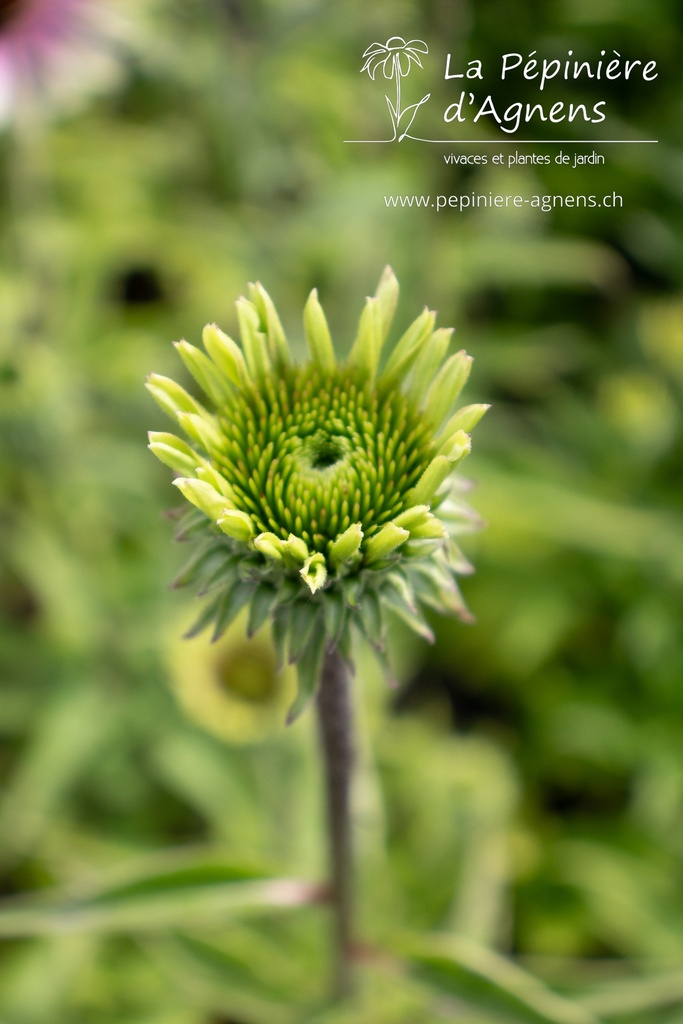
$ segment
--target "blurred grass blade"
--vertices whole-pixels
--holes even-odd
[[[443,992],[465,999],[475,1007],[485,1009],[496,1014],[502,1020],[524,1024],[598,1024],[599,1020],[589,1008],[570,1001],[553,992],[537,978],[490,949],[457,937],[444,936],[416,939],[406,944],[404,951],[420,979]]]
[[[678,970],[648,977],[626,979],[607,985],[602,989],[583,996],[579,1000],[582,1006],[597,1014],[609,1018],[625,1015],[652,1014],[667,1008],[683,1006],[683,970]]]

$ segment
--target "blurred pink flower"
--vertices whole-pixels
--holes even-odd
[[[103,18],[108,16],[106,0],[0,0],[0,121],[5,121],[30,97],[36,97],[40,103],[72,106],[74,101],[93,88],[112,81],[112,71],[116,63],[112,47],[107,45],[107,33]]]

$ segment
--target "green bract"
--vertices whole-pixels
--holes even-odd
[[[146,385],[161,407],[181,426],[187,441],[168,433],[150,432],[150,447],[160,460],[180,474],[174,482],[192,507],[182,518],[178,536],[199,535],[203,542],[175,584],[200,583],[200,593],[212,595],[191,634],[213,624],[214,639],[221,635],[243,606],[250,604],[248,632],[254,632],[270,615],[279,655],[297,663],[300,691],[289,718],[296,716],[315,689],[326,647],[336,647],[349,659],[351,623],[355,623],[378,651],[384,651],[385,612],[391,609],[423,637],[432,638],[419,604],[468,617],[454,575],[470,569],[453,539],[477,520],[460,498],[461,486],[450,475],[471,448],[469,434],[488,407],[476,404],[452,412],[473,360],[463,350],[446,358],[452,331],[434,328],[435,313],[425,310],[401,337],[381,366],[381,357],[398,296],[398,282],[387,267],[374,297],[367,300],[348,359],[338,364],[325,316],[314,289],[304,309],[304,329],[310,359],[302,366],[293,363],[282,326],[270,298],[258,283],[237,304],[241,347],[213,324],[203,330],[204,352],[181,340],[175,347],[207,399],[202,404],[171,379],[152,374]]]

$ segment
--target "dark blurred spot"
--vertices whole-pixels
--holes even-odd
[[[242,31],[249,27],[246,8],[246,4],[241,0],[220,0],[220,7],[230,24],[235,28]]]
[[[394,709],[399,713],[420,709],[439,697],[446,698],[450,707],[452,725],[460,731],[473,731],[488,723],[499,723],[516,729],[521,725],[522,709],[511,696],[482,686],[454,672],[426,665],[418,673],[398,694],[394,702]]]
[[[15,365],[8,361],[0,364],[0,384],[4,384],[7,385],[15,383],[19,377],[19,373]]]
[[[653,265],[652,260],[648,263],[645,258],[637,254],[618,237],[612,236],[605,239],[610,245],[624,260],[628,264],[630,275],[633,279],[635,287],[645,292],[660,291],[675,293],[678,287],[677,270],[675,264],[668,268]]]
[[[11,571],[7,571],[0,578],[0,616],[8,621],[17,625],[29,624],[37,618],[40,610],[37,598],[34,593],[22,579]]]
[[[156,841],[161,833],[173,843],[190,843],[207,841],[207,822],[193,807],[155,777],[148,765],[146,751],[134,749],[123,752],[114,750],[102,754],[99,762],[84,782],[78,795],[78,819],[90,827],[99,827],[127,842],[137,835],[151,843]]]
[[[229,694],[247,703],[256,705],[269,703],[278,691],[275,659],[271,647],[251,642],[246,641],[228,648],[216,666],[216,678],[219,686]]]
[[[0,33],[20,12],[22,7],[26,6],[26,0],[0,0]]]
[[[122,274],[117,289],[120,300],[124,305],[135,306],[148,305],[164,301],[166,297],[165,291],[157,272],[153,267],[138,266],[130,268]]]
[[[631,796],[631,780],[627,777],[598,776],[593,772],[588,780],[558,780],[549,782],[545,785],[541,795],[541,802],[545,812],[565,817],[599,817],[610,814],[621,814],[627,810]]]
[[[251,1024],[251,1022],[247,1021],[243,1018],[236,1018],[232,1016],[229,1017],[220,1015],[222,1016],[213,1016],[207,1019],[207,1024]]]
[[[5,873],[0,874],[0,896],[13,896],[42,889],[49,887],[55,883],[55,879],[48,871],[44,864],[33,860],[23,860]]]

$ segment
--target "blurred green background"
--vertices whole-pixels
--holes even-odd
[[[0,784],[0,1021],[5,1024],[250,1024],[432,1021],[679,1024],[683,1019],[683,632],[680,627],[683,574],[680,407],[683,384],[683,106],[680,71],[683,12],[671,0],[580,0],[507,2],[262,0],[158,0],[129,7],[117,81],[71,112],[8,125],[0,139]],[[254,279],[269,289],[294,345],[302,343],[302,304],[315,285],[342,348],[387,261],[401,281],[398,332],[428,303],[476,360],[465,400],[492,402],[464,471],[488,528],[465,541],[477,573],[462,583],[476,625],[439,620],[435,647],[396,635],[397,691],[387,689],[368,653],[358,653],[360,763],[355,794],[364,988],[350,1008],[326,1008],[325,909],[263,910],[269,876],[321,880],[325,873],[315,730],[310,715],[289,731],[281,725],[290,680],[275,681],[267,637],[246,649],[239,627],[216,650],[205,639],[179,641],[196,599],[168,587],[186,557],[162,511],[178,503],[169,475],[146,450],[145,430],[168,427],[142,387],[147,372],[179,374],[171,339],[197,340],[207,320],[235,331],[234,301]],[[452,167],[438,148],[415,143],[353,147],[344,138],[381,137],[389,128],[382,81],[359,74],[365,47],[396,34],[429,42],[430,56],[405,87],[445,97],[443,54],[496,61],[502,52],[608,48],[659,62],[660,76],[650,86],[614,85],[606,134],[661,139],[657,146],[603,146],[606,167]],[[383,195],[472,192],[592,193],[624,196],[623,210],[446,211],[386,208]],[[455,937],[447,967],[432,961],[415,936]]]

